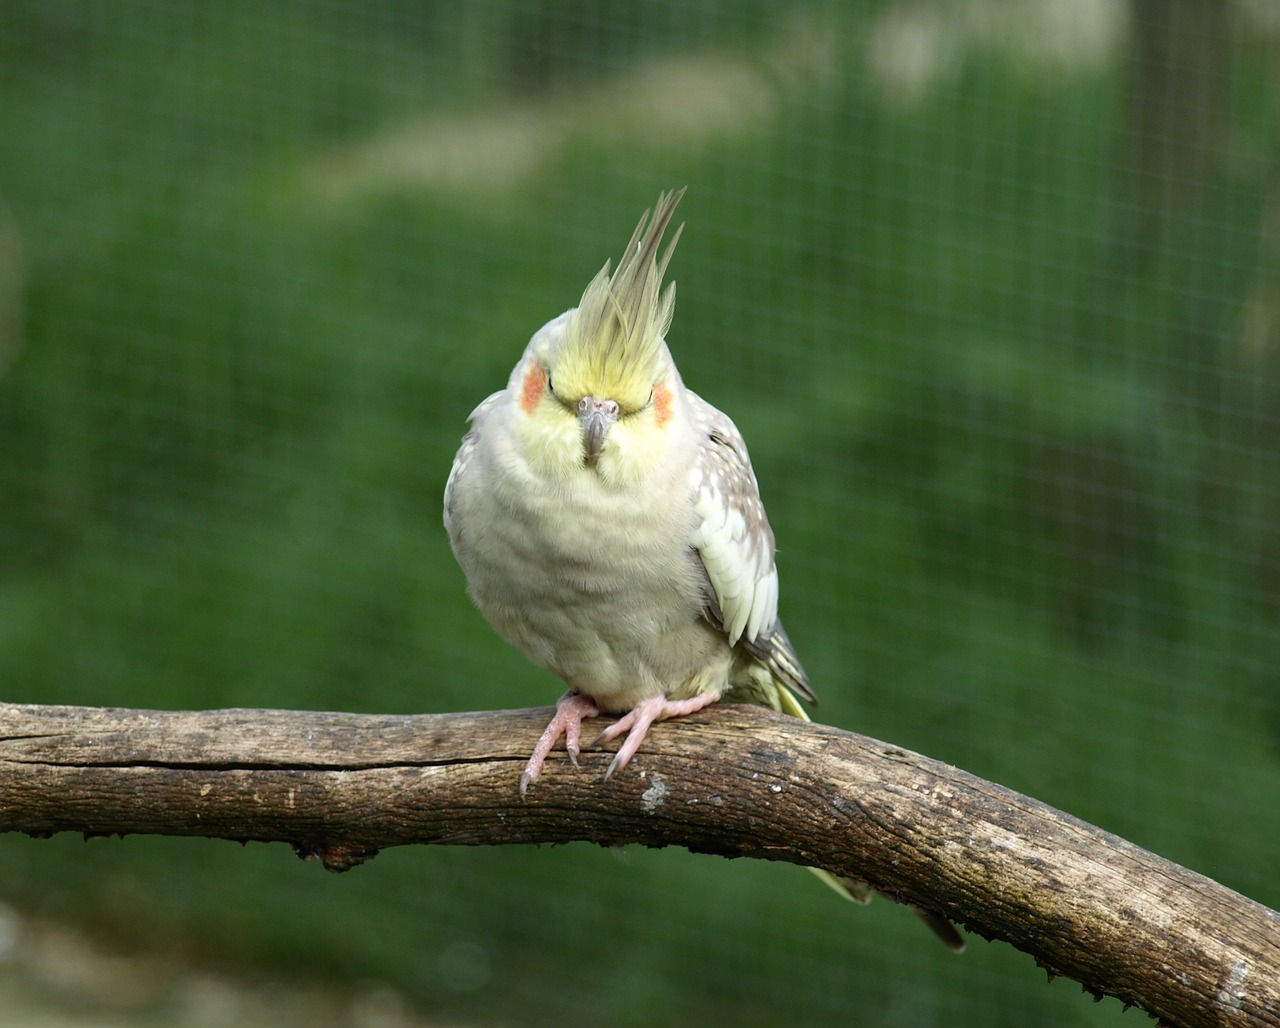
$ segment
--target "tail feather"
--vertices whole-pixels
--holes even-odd
[[[952,922],[942,916],[909,904],[910,909],[917,914],[947,948],[956,953],[962,953],[966,948],[966,942]]]
[[[730,701],[740,701],[768,707],[788,715],[807,721],[811,720],[791,689],[757,664],[740,676],[724,698]],[[868,883],[862,880],[838,876],[823,869],[810,867],[810,871],[821,881],[845,899],[862,904],[868,903],[876,890]],[[921,919],[947,948],[956,953],[962,953],[966,947],[965,941],[955,926],[945,917],[911,904],[905,904]],[[892,900],[892,896],[880,893]]]

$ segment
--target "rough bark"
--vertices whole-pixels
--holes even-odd
[[[550,712],[537,710],[416,716],[383,716],[256,710],[173,712],[0,704],[0,829],[40,836],[62,831],[102,834],[143,833],[286,842],[334,870],[346,870],[389,846],[416,843],[471,845],[588,841],[604,844],[679,845],[698,852],[789,861],[864,879],[891,896],[944,915],[983,937],[1011,942],[1049,969],[1176,1025],[1280,1025],[1280,915],[1206,878],[1053,808],[947,765],[869,738],[748,707],[721,705],[655,729],[631,767],[603,785],[606,753],[586,753],[578,770],[558,751],[523,801],[517,776]]]

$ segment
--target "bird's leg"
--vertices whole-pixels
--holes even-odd
[[[640,747],[651,725],[656,721],[689,714],[704,708],[719,699],[718,693],[712,692],[681,700],[669,700],[662,694],[645,699],[619,720],[607,728],[591,743],[591,747],[618,738],[626,732],[627,736],[604,775],[606,781],[617,771],[624,768]]]
[[[540,737],[519,781],[520,795],[525,796],[528,785],[539,778],[544,761],[562,735],[565,739],[565,746],[573,764],[577,766],[580,747],[581,725],[583,719],[597,716],[600,712],[596,705],[589,699],[572,690],[563,695],[557,702],[555,714]]]

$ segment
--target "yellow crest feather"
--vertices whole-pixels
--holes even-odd
[[[608,261],[588,285],[568,325],[554,368],[557,391],[579,396],[594,395],[615,399],[624,410],[637,410],[646,404],[661,368],[662,344],[670,325],[675,302],[675,283],[662,290],[662,279],[684,226],[679,226],[661,258],[657,257],[662,238],[685,191],[662,192],[652,213],[645,211],[611,277]]]

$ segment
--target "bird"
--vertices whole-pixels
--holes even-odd
[[[675,282],[662,283],[684,225],[677,226],[664,250],[661,245],[685,189],[661,193],[651,212],[646,209],[614,269],[607,260],[573,307],[536,330],[505,385],[476,406],[447,479],[443,519],[456,558],[464,572],[470,597],[497,634],[568,685],[518,780],[521,797],[541,776],[547,757],[562,737],[571,762],[577,767],[584,719],[620,714],[590,745],[622,740],[605,774],[607,780],[628,766],[655,722],[692,713],[720,700],[755,703],[808,721],[801,699],[816,704],[815,693],[778,615],[779,585],[775,541],[744,439],[731,419],[684,384],[666,342],[675,306]],[[865,903],[872,887],[811,868],[840,894]],[[950,948],[964,947],[950,922],[918,910]]]

